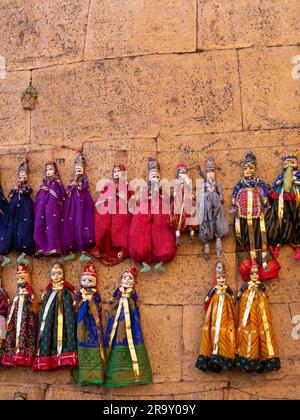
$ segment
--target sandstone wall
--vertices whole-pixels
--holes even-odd
[[[300,0],[43,0],[0,0],[0,54],[6,58],[6,78],[0,81],[0,164],[3,187],[6,192],[14,180],[19,159],[28,154],[31,168],[30,181],[36,193],[39,187],[45,160],[57,157],[65,184],[71,175],[75,150],[82,147],[87,159],[92,194],[96,197],[96,181],[110,174],[112,163],[122,159],[128,168],[129,178],[146,176],[147,156],[158,153],[163,177],[174,177],[176,163],[183,158],[184,150],[188,150],[188,164],[199,162],[203,165],[208,154],[213,155],[221,169],[219,175],[225,190],[225,205],[229,219],[230,191],[240,175],[239,163],[248,147],[252,147],[258,158],[258,174],[271,184],[281,167],[281,157],[287,145],[300,146],[300,50],[298,45],[300,29]],[[291,249],[284,250],[280,256],[282,267],[279,279],[267,286],[282,358],[282,368],[279,372],[257,376],[237,372],[226,375],[205,374],[194,368],[204,314],[202,303],[212,282],[215,258],[204,262],[201,244],[189,245],[186,241],[164,275],[140,275],[137,286],[140,301],[145,339],[148,346],[154,373],[154,385],[112,390],[93,387],[81,388],[72,384],[70,372],[33,373],[27,369],[0,368],[0,399],[10,399],[16,391],[26,392],[28,399],[128,399],[133,398],[182,399],[234,399],[297,398],[300,394],[300,340],[292,339],[293,317],[300,313],[300,265],[295,262]],[[101,293],[106,302],[118,283],[119,272],[130,263],[126,261],[119,266],[108,268],[97,264],[101,279]],[[224,242],[229,285],[236,291],[242,283],[236,271],[233,238],[231,234]],[[39,296],[47,282],[52,260],[33,260],[33,284]],[[20,94],[31,78],[39,93],[39,101],[35,111],[27,112],[20,107]],[[15,288],[15,263],[1,271],[3,284],[12,295]],[[82,266],[78,261],[67,265],[67,279],[77,285]]]

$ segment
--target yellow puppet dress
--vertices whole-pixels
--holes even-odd
[[[280,369],[280,361],[277,343],[273,328],[270,307],[265,293],[266,287],[259,281],[254,281],[250,279],[241,289],[238,295],[238,300],[240,301],[238,321],[237,340],[236,368],[237,367],[248,372],[257,372],[261,373],[266,372],[275,371]]]
[[[210,290],[205,301],[205,308],[207,312],[200,345],[200,351],[196,363],[196,367],[203,371],[209,371],[218,373],[230,370],[234,367],[235,357],[235,333],[234,310],[234,294],[230,288],[224,283],[218,284]]]

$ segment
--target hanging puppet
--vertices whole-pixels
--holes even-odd
[[[74,169],[74,175],[69,184],[66,191],[67,195],[65,202],[64,211],[63,236],[65,259],[66,261],[73,260],[76,258],[75,252],[81,252],[80,261],[83,262],[91,261],[91,257],[87,254],[94,246],[94,203],[89,191],[89,185],[88,180],[85,174],[85,159],[81,152],[79,153],[75,160]]]
[[[138,384],[145,384],[152,383],[152,372],[146,347],[143,338],[141,327],[140,313],[137,301],[137,296],[134,287],[135,278],[137,274],[135,267],[124,272],[121,276],[121,282],[120,287],[116,289],[110,301],[110,312],[106,335],[106,344],[105,342],[107,363],[105,385],[109,387],[124,386]]]
[[[238,300],[240,301],[238,318],[237,339],[236,366],[248,372],[266,372],[275,371],[280,369],[280,361],[277,343],[273,328],[270,307],[265,292],[266,290],[264,284],[260,282],[258,263],[254,261],[250,273],[250,279],[241,289],[238,295]]]
[[[60,255],[62,252],[62,235],[61,235],[63,224],[63,208],[65,197],[65,190],[60,177],[56,163],[50,161],[45,164],[45,178],[43,179],[41,187],[36,196],[34,207],[34,238],[36,251],[36,255],[47,256],[52,255],[50,256]]]
[[[3,266],[12,262],[8,256],[8,255],[14,248],[20,255],[17,260],[18,264],[30,264],[26,256],[34,254],[34,242],[33,238],[34,222],[34,205],[31,197],[32,189],[27,183],[29,170],[28,161],[24,159],[19,163],[18,178],[18,183],[10,191],[8,198],[9,203],[4,213],[0,226],[1,230],[0,235],[1,240],[0,245],[0,254],[4,256]]]
[[[6,336],[2,360],[2,365],[14,367],[19,366],[32,366],[34,361],[36,346],[37,321],[38,317],[37,312],[37,303],[35,299],[34,293],[30,283],[30,276],[28,268],[26,265],[17,265],[17,284],[18,290],[11,304],[6,324]]]
[[[6,321],[10,304],[10,300],[7,291],[3,288],[1,283],[0,290],[0,364],[2,359],[4,347],[5,346],[6,326]],[[2,284],[2,280],[1,278],[1,282]]]
[[[224,269],[222,262],[218,261],[216,265],[215,285],[209,292],[205,300],[206,317],[200,346],[200,352],[196,363],[196,367],[204,371],[210,371],[218,373],[230,370],[234,367],[235,357],[235,331],[234,308],[234,303],[235,299],[233,291],[226,284]]]
[[[100,258],[101,262],[107,265],[114,265],[125,259],[128,255],[128,233],[131,220],[131,214],[128,210],[128,203],[129,195],[127,182],[122,176],[126,170],[124,164],[115,164],[113,170],[113,177],[101,190],[98,198],[95,204],[95,238],[96,246],[91,252],[95,257]]]
[[[155,271],[162,272],[166,272],[166,268],[162,265],[175,259],[176,250],[174,234],[169,224],[170,198],[167,194],[160,186],[160,169],[158,161],[149,157],[148,170],[149,168],[148,185],[138,191],[139,196],[135,195],[137,207],[134,212],[130,226],[128,239],[129,255],[131,259],[142,266],[140,272],[146,272],[151,270],[150,263],[155,262]]]
[[[181,245],[180,239],[182,233],[188,232],[191,244],[195,239],[195,230],[198,229],[198,224],[196,218],[196,202],[195,197],[192,191],[192,185],[187,173],[187,166],[180,162],[177,166],[177,175],[173,193],[173,199],[171,203],[171,209],[169,219],[169,223],[175,234],[176,247]]]
[[[78,365],[78,360],[76,338],[76,325],[72,293],[76,292],[73,286],[64,279],[64,275],[63,266],[59,263],[55,263],[51,270],[51,280],[44,292],[42,298],[42,306],[39,321],[37,343],[37,354],[34,363],[33,370],[42,371],[65,367],[73,367]]]
[[[233,191],[232,196],[232,211],[235,215],[234,227],[236,240],[236,250],[239,266],[239,270],[244,280],[248,280],[251,267],[253,261],[258,261],[260,268],[260,277],[264,280],[272,279],[277,277],[280,266],[277,260],[268,248],[264,214],[268,207],[268,196],[269,190],[267,185],[259,178],[255,175],[257,161],[255,155],[251,152],[247,152],[243,163],[244,175],[239,181]]]
[[[88,262],[83,272],[81,279],[81,288],[75,296],[73,305],[77,314],[77,334],[78,360],[79,366],[74,375],[74,380],[82,385],[99,385],[103,383],[104,379],[104,367],[105,363],[104,344],[102,321],[102,315],[101,298],[97,289],[98,285],[98,276],[95,268],[92,262]]]
[[[292,149],[289,154],[283,158],[283,170],[276,179],[269,195],[269,200],[271,208],[268,213],[266,219],[266,223],[269,243],[274,247],[275,254],[278,255],[280,249],[280,245],[289,245],[296,250],[295,259],[300,261],[300,170],[298,170],[298,160],[297,155]]]
[[[10,229],[11,219],[9,216],[8,207],[8,202],[3,192],[2,186],[0,182],[0,254],[3,258],[1,266],[3,267],[6,265],[11,263],[11,259],[7,256],[10,250],[9,240],[11,228]]]
[[[207,259],[210,255],[210,243],[214,240],[216,240],[216,253],[218,258],[220,258],[222,254],[222,245],[221,240],[228,232],[228,225],[222,203],[223,203],[223,197],[221,185],[216,179],[216,169],[214,159],[209,157],[206,163],[206,176],[204,184],[203,206],[203,210],[200,215],[199,238],[204,244],[204,257]]]

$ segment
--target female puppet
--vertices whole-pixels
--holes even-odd
[[[280,369],[280,362],[277,344],[273,328],[270,307],[265,292],[265,286],[260,281],[258,264],[254,260],[250,273],[250,279],[241,289],[238,295],[238,300],[240,301],[237,334],[237,343],[236,366],[248,372],[266,372],[275,371]]]
[[[107,329],[106,338],[106,352],[107,364],[105,385],[110,387],[152,383],[152,373],[147,351],[142,335],[140,313],[137,302],[137,296],[134,287],[134,283],[137,269],[133,268],[124,272],[121,276],[121,285],[114,293],[110,301],[110,312]]]
[[[239,181],[233,191],[232,196],[232,210],[235,214],[235,218],[234,225],[236,241],[236,250],[239,266],[239,270],[244,280],[248,280],[252,262],[257,260],[260,267],[260,277],[265,280],[277,277],[280,266],[278,262],[268,248],[264,213],[268,207],[268,196],[269,190],[266,184],[259,178],[255,175],[256,165],[256,157],[251,151],[246,154],[243,164],[244,166],[244,176]]]
[[[174,186],[173,197],[169,219],[169,224],[175,233],[176,247],[181,245],[180,241],[181,233],[189,232],[190,242],[193,243],[195,238],[195,230],[199,227],[196,218],[196,201],[192,189],[191,181],[187,173],[187,166],[180,162],[177,166],[177,178]]]
[[[235,332],[234,309],[234,293],[226,284],[223,265],[219,260],[216,265],[215,286],[209,292],[205,300],[205,310],[207,311],[200,347],[200,354],[196,362],[196,367],[204,371],[210,371],[219,373],[222,371],[230,370],[234,367],[235,351]]]
[[[220,183],[216,181],[216,169],[214,159],[209,157],[206,163],[206,178],[204,183],[203,212],[200,218],[199,234],[199,238],[204,244],[204,257],[207,259],[210,255],[210,242],[216,239],[216,253],[219,259],[222,254],[222,249],[221,238],[225,236],[228,232],[228,225],[222,203],[223,203],[223,196]]]
[[[19,165],[17,185],[12,188],[8,197],[9,202],[0,226],[1,230],[0,235],[1,240],[0,245],[0,252],[5,258],[2,265],[10,264],[11,260],[7,256],[14,248],[20,255],[16,261],[20,264],[29,264],[28,260],[25,256],[34,254],[34,242],[33,238],[34,220],[34,208],[33,201],[31,197],[32,189],[27,183],[29,169],[27,160],[22,160]]]
[[[45,177],[35,199],[34,212],[35,216],[34,221],[34,238],[36,251],[36,255],[41,255],[45,256],[52,255],[60,255],[62,252],[62,230],[63,208],[65,197],[65,190],[60,178],[56,163],[50,161],[45,164]]]
[[[269,200],[271,208],[268,213],[266,219],[266,223],[269,243],[274,247],[277,256],[280,249],[280,245],[289,245],[295,249],[295,259],[300,261],[300,171],[298,171],[298,161],[297,154],[292,151],[283,158],[283,170],[276,179],[269,195]]]
[[[142,265],[141,272],[146,272],[151,270],[150,263],[155,262],[154,268],[159,272],[166,272],[166,268],[162,265],[175,259],[176,250],[174,234],[168,222],[170,206],[169,205],[169,198],[166,193],[160,186],[160,169],[158,161],[150,157],[148,165],[149,170],[148,181],[148,185],[140,191],[140,195],[137,200],[138,207],[135,211],[133,215],[129,230],[128,245],[130,258],[134,261]]]
[[[131,220],[131,214],[128,210],[128,186],[126,181],[122,178],[122,174],[126,171],[125,166],[121,164],[115,164],[113,170],[113,178],[103,187],[95,204],[95,237],[96,247],[90,252],[96,257],[100,258],[101,262],[107,265],[114,265],[120,262],[126,258],[128,254],[128,232]]]
[[[81,279],[81,288],[75,296],[73,305],[77,314],[77,334],[78,356],[79,368],[75,371],[74,380],[82,385],[99,385],[103,383],[104,379],[104,366],[105,362],[103,330],[102,325],[102,315],[101,298],[97,289],[98,277],[96,270],[92,262],[89,262],[84,269]]]
[[[37,301],[36,303],[33,290],[30,284],[30,276],[28,268],[26,265],[17,265],[17,284],[18,290],[11,304],[6,324],[6,336],[2,360],[2,365],[15,367],[18,366],[32,366],[34,361],[36,345],[37,313]]]
[[[51,270],[51,281],[48,285],[43,294],[42,307],[39,320],[37,344],[37,354],[34,363],[33,370],[41,371],[64,367],[73,367],[78,365],[78,361],[76,339],[76,325],[72,294],[75,290],[73,286],[64,280],[64,272],[61,263],[55,263]]]
[[[94,245],[94,203],[89,191],[89,185],[88,180],[84,173],[85,167],[85,159],[81,153],[79,153],[75,160],[74,172],[74,176],[67,188],[67,196],[65,201],[63,231],[64,253],[66,254],[65,261],[76,259],[75,252],[81,252],[80,262],[86,262],[92,259],[86,253],[90,251]]]

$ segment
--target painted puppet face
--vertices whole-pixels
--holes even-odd
[[[284,160],[283,165],[284,170],[285,170],[290,167],[294,169],[295,170],[296,170],[298,166],[298,162],[296,157],[290,158],[288,158]]]
[[[213,183],[215,180],[215,172],[210,172],[212,171],[208,172],[207,173],[207,178],[208,182]]]
[[[113,178],[117,180],[121,178],[121,172],[122,172],[120,167],[115,167],[113,171]]]
[[[244,176],[248,178],[252,178],[254,177],[256,168],[255,164],[251,163],[246,163],[244,166]]]
[[[251,271],[250,272],[250,280],[255,281],[253,282],[259,281],[259,271],[258,267],[252,267]]]
[[[55,175],[55,171],[53,166],[51,165],[47,165],[46,168],[46,177],[53,177]]]
[[[188,183],[189,179],[188,174],[187,176],[187,171],[184,169],[180,169],[182,170],[179,170],[178,174],[178,178],[183,185],[184,182]]]
[[[149,182],[154,185],[155,185],[159,184],[160,178],[160,173],[156,170],[154,170],[149,173]]]
[[[124,272],[121,279],[121,286],[123,287],[130,288],[134,286],[134,276],[129,272]]]
[[[28,178],[27,172],[25,171],[20,171],[19,174],[19,181],[22,183],[26,183]]]
[[[76,165],[74,170],[75,174],[75,176],[80,176],[84,174],[84,170],[83,166],[79,165]]]
[[[18,273],[17,276],[17,286],[20,287],[25,287],[27,282],[28,274],[26,273]]]
[[[64,278],[64,274],[63,269],[59,266],[55,265],[52,269],[51,272],[51,279],[53,283],[57,283],[61,282]]]
[[[81,278],[81,286],[85,288],[85,289],[92,288],[96,286],[96,279],[92,276],[87,275],[83,275]]]

